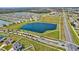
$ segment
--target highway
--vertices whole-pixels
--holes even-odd
[[[57,46],[63,48],[67,50],[67,48],[72,49],[67,51],[72,51],[73,45],[75,48],[73,51],[77,51],[78,49],[75,47],[79,47],[79,46],[75,44],[72,42],[70,41],[72,40],[63,41],[52,39],[51,39],[44,37],[39,37],[41,36],[31,34],[27,32],[24,32],[18,31],[18,34],[17,31],[8,31],[8,29],[3,29],[5,30],[0,30],[0,32],[4,32],[10,34],[19,35],[25,37],[26,37],[32,40],[41,42],[52,46]],[[62,49],[57,49],[60,50]],[[67,33],[67,35],[68,35],[68,34]],[[17,41],[18,41],[18,40],[17,39]]]
[[[67,47],[66,50],[69,51],[78,51],[79,49],[76,48],[79,46],[73,45],[74,44],[73,42],[73,39],[69,29],[67,21],[65,12],[63,12],[64,24],[64,29],[66,40],[67,42],[71,42],[69,43],[67,43],[66,42]],[[72,43],[73,43],[73,44],[69,44]]]
[[[6,29],[0,32],[2,32],[6,31],[6,33],[11,34],[18,35],[29,38],[29,39],[43,43],[44,43],[51,46],[56,46],[66,49],[66,47],[65,42],[53,39],[50,39],[45,37],[41,37],[37,35],[29,34],[31,33],[23,32],[23,34],[20,30],[18,33],[14,31],[10,31],[10,32]],[[17,39],[17,41],[18,41],[18,40]],[[63,45],[64,45],[64,46],[63,47]],[[60,48],[60,50],[61,50],[61,49]]]
[[[35,35],[30,34],[30,35],[25,36],[29,38],[30,38],[30,39],[38,41],[52,46],[56,46],[61,47],[65,49],[66,49],[66,46],[64,45],[65,43],[66,42],[62,42],[50,39],[43,37],[42,37]],[[63,44],[64,46],[62,46]]]
[[[7,34],[11,34],[23,36],[35,41],[37,41],[47,44],[47,45],[56,46],[66,49],[68,51],[78,51],[79,49],[76,48],[79,47],[79,46],[73,43],[73,41],[69,28],[68,28],[66,16],[64,12],[63,11],[64,24],[64,29],[65,33],[66,41],[62,41],[48,38],[47,37],[43,37],[36,35],[31,34],[31,33],[24,32],[18,31],[17,33],[17,30],[13,30],[9,31],[9,29],[4,29],[0,30],[0,32],[5,32]],[[59,50],[60,50],[60,49],[59,48]]]

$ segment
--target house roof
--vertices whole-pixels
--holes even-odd
[[[9,39],[4,42],[5,44],[9,44],[13,42],[13,39]]]
[[[13,44],[13,48],[16,50],[23,48],[22,47],[22,45],[18,42],[17,42]]]

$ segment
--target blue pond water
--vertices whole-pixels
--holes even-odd
[[[21,27],[21,29],[30,31],[35,32],[42,33],[48,30],[55,30],[57,26],[57,24],[44,23],[40,23],[36,22],[38,23],[33,23],[27,24]]]

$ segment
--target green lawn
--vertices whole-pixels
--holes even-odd
[[[23,39],[24,41],[21,40],[23,42],[22,44],[27,48],[28,45],[33,45],[35,50],[35,51],[58,51],[58,49],[56,47],[48,46],[48,45],[28,39],[25,39],[25,40]],[[25,41],[25,42],[24,42]]]
[[[43,16],[40,18],[40,22],[54,23],[59,24],[59,20],[62,18],[59,16]]]
[[[3,47],[3,49],[4,47],[7,51],[12,48],[12,45],[11,44]]]
[[[55,31],[50,31],[46,33],[43,34],[43,36],[48,37],[52,39],[55,38],[55,39],[59,39],[59,31],[57,30]]]
[[[65,50],[59,47],[53,47],[53,46],[51,46],[49,47],[49,45],[42,43],[21,36],[10,34],[7,38],[9,37],[9,38],[12,38],[14,41],[17,41],[18,39],[19,41],[26,49],[28,46],[33,45],[36,51],[57,51],[58,49]],[[11,48],[11,46],[6,46],[4,48],[6,48],[7,50]],[[19,40],[20,39],[20,40]]]
[[[64,27],[63,17],[62,17],[59,23],[60,23],[59,32],[59,37],[60,35],[59,39],[63,41],[67,40],[65,38]]]
[[[2,44],[2,42],[0,42],[0,47]]]
[[[49,45],[35,41],[21,36],[16,35],[12,35],[12,38],[17,41],[18,39],[19,41],[25,48],[26,48],[31,45],[33,45],[35,49],[35,51],[57,51],[59,49],[63,50],[65,49],[58,47],[54,46],[50,46],[49,48]],[[20,39],[21,40],[19,40],[19,39]]]
[[[26,49],[28,46],[33,45],[34,46],[35,51],[58,51],[59,48],[60,50],[65,50],[65,49],[56,46],[49,46],[50,45],[44,44],[44,43],[38,42],[21,36],[18,36],[18,35],[13,35],[13,34],[11,34],[8,37],[12,38],[15,41],[19,40],[19,39],[22,39],[19,41]],[[48,22],[48,23],[54,23],[58,25],[59,24],[59,21],[61,18],[60,17],[51,17],[49,16],[47,17],[47,16],[43,18],[41,18],[41,20],[37,22]],[[56,39],[59,39],[59,30],[58,29],[59,27],[57,27],[57,29],[55,31],[52,30],[52,31],[47,31],[46,33],[43,33],[39,35],[46,36],[46,37],[50,37],[50,38],[56,38]],[[26,24],[27,24],[27,22],[24,22],[19,24],[13,24],[13,25],[8,26],[6,28],[8,28],[8,29],[13,29],[13,30],[16,30],[19,29],[22,26]],[[5,46],[4,48],[8,50],[11,48],[11,45]],[[34,32],[35,33],[31,32],[32,34],[36,34],[36,35],[40,33],[36,33]],[[29,22],[28,23],[29,23]],[[30,31],[29,32],[30,32]]]
[[[42,17],[40,21],[37,22],[47,22],[52,23],[50,22],[55,23],[59,24],[59,20],[61,19],[59,16],[57,17],[45,16],[46,17]],[[55,31],[51,30],[53,31],[48,31],[43,34],[44,33],[40,34],[42,33],[39,34],[47,37],[49,37],[59,39],[59,33],[58,28],[59,28],[57,24],[57,29],[56,30],[58,31]],[[22,26],[28,22],[24,22],[19,24],[14,24],[10,26],[7,26],[7,28],[11,29],[15,29],[13,30],[18,29]],[[33,33],[29,31],[30,33],[35,34]],[[34,33],[37,34],[39,33]],[[31,21],[30,23],[32,23]],[[49,34],[50,34],[50,35],[49,36]]]
[[[12,25],[5,27],[9,29],[14,29],[14,30],[18,29],[24,25],[28,23],[26,22],[21,22],[23,23],[13,24]]]
[[[28,42],[27,39],[23,38],[17,42],[19,42],[19,43],[23,45],[24,49],[32,45],[31,44],[31,43]]]
[[[0,32],[0,36],[6,36],[6,33]]]

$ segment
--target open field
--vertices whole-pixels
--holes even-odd
[[[33,8],[26,10],[28,8],[21,9],[23,8],[19,9],[21,8],[10,9],[12,10],[10,11],[9,10],[4,8],[5,9],[5,13],[1,8],[2,12],[0,13],[0,37],[1,35],[0,40],[0,50],[7,51],[79,51],[79,40],[77,32],[78,33],[79,33],[78,26],[79,28],[78,24],[79,26],[78,22],[78,19],[77,19],[79,15],[78,10],[76,10],[73,8]],[[12,11],[12,14],[11,12]]]
[[[12,48],[12,45],[11,44],[7,46],[2,47],[7,50],[7,51]]]
[[[59,16],[45,16],[41,17],[41,21],[40,19],[41,22],[53,23],[57,24],[57,29],[56,30],[48,31],[42,34],[44,36],[52,38],[59,39],[64,41],[65,39],[63,31],[64,33],[63,29],[64,31],[63,26],[63,18]],[[61,37],[62,38],[59,38],[59,34]],[[61,33],[61,34],[60,35],[60,33]],[[49,36],[49,34],[50,34],[50,35]]]
[[[7,37],[8,38],[12,38],[14,41],[15,43],[17,41],[21,43],[24,47],[25,48],[30,47],[28,46],[33,45],[33,48],[31,48],[32,51],[35,51],[33,50],[38,51],[58,51],[60,49],[61,50],[65,50],[62,48],[54,46],[50,46],[46,44],[39,42],[34,41],[30,39],[17,35],[12,34],[8,34]],[[11,49],[12,47],[12,45],[10,45],[2,47],[5,48],[7,50]],[[30,50],[31,49],[29,49],[29,50]],[[28,50],[27,49],[27,51],[28,51]]]
[[[57,28],[54,32],[54,30],[48,31],[44,33],[40,33],[40,35],[47,36],[48,36],[49,32],[50,33],[49,37],[54,38],[59,39],[59,20],[61,20],[61,17],[57,16],[59,17],[53,16],[54,17],[50,16],[47,16],[39,18],[42,20],[38,21],[39,22],[43,22],[47,23],[45,22],[49,23],[53,23],[57,24]],[[7,28],[17,30],[15,29],[21,30],[19,28],[23,26],[25,24],[30,23],[28,22],[24,22],[19,24],[15,24],[5,27]],[[29,22],[32,23],[33,23],[33,22]],[[35,22],[37,21],[33,21]],[[17,25],[17,26],[16,27],[16,25]],[[53,35],[53,33],[54,33],[54,34]],[[54,37],[54,36],[55,36],[56,37]]]
[[[14,40],[16,39],[17,41],[19,37],[20,40],[18,41],[22,44],[24,44],[22,45],[26,48],[31,45],[33,45],[35,49],[35,51],[39,51],[48,50],[52,51],[53,50],[58,50],[59,49],[64,50],[64,49],[54,46],[55,47],[47,45],[36,41],[34,41],[30,39],[20,36],[11,36],[15,39]],[[48,49],[48,47],[49,47],[49,48]]]
[[[59,16],[55,16],[45,15],[41,17],[39,21],[30,21],[18,23],[17,24],[13,24],[9,26],[5,26],[4,28],[6,29],[17,30],[21,30],[21,31],[30,33],[34,35],[37,35],[49,38],[51,39],[60,40],[64,41],[64,36],[63,36],[59,38],[60,32],[62,36],[63,35],[61,31],[61,28],[63,31],[63,29],[61,26],[59,29],[59,25],[62,26],[63,26],[62,23],[62,18]],[[28,50],[26,51],[30,50],[35,51],[54,51],[63,50],[64,52],[65,49],[55,46],[54,45],[50,46],[46,44],[40,42],[34,41],[24,37],[17,35],[11,34],[7,34],[6,32],[7,36],[6,34],[7,38],[12,38],[14,41],[15,43],[16,41],[20,42],[20,44],[21,44],[25,47],[23,48]],[[24,25],[30,23],[34,23],[35,22],[42,22],[46,23],[57,24],[57,29],[55,30],[50,30],[43,33],[31,32],[32,31],[23,30],[19,29]],[[10,45],[2,47],[7,50],[8,50],[12,48],[12,45]],[[32,44],[33,48],[27,49],[30,45],[31,46]],[[5,34],[4,32],[3,35]],[[1,34],[2,34],[2,33],[1,32]],[[18,40],[19,40],[20,41],[18,41]]]
[[[15,30],[20,28],[22,26],[28,22],[22,22],[24,23],[13,24],[9,26],[8,26],[5,28],[14,29]]]

